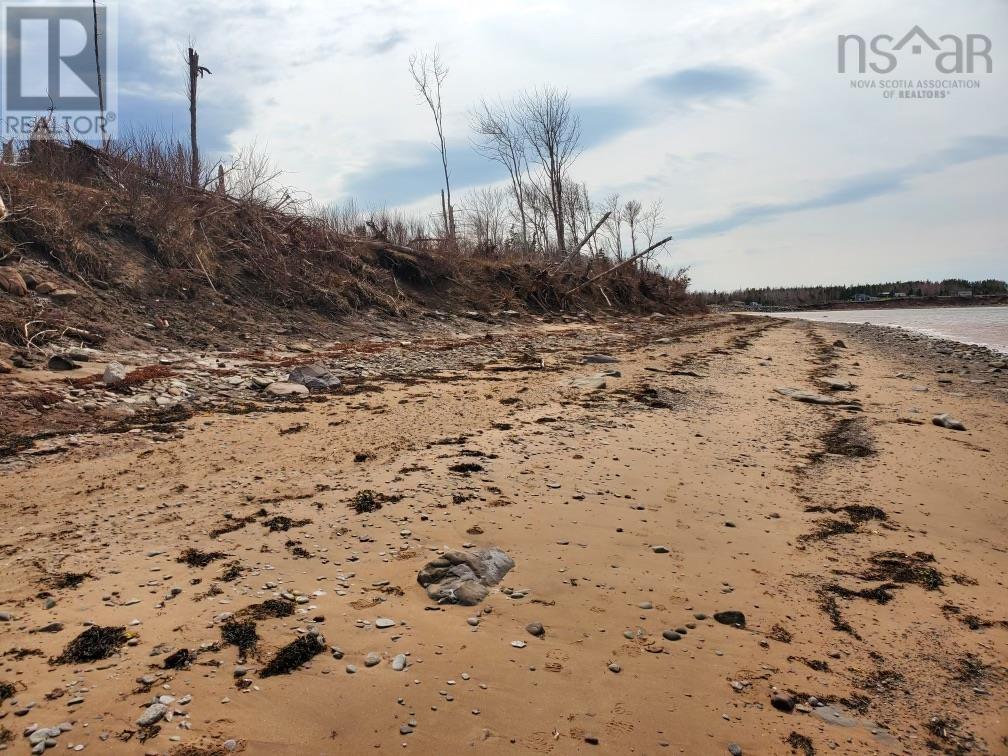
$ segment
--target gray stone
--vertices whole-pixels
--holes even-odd
[[[483,549],[447,552],[442,556],[426,564],[419,572],[417,578],[418,583],[427,590],[428,597],[440,603],[454,603],[470,606],[476,605],[489,594],[488,587],[496,585],[514,566],[514,561],[501,549],[494,547]]]
[[[303,385],[294,383],[284,382],[275,382],[268,385],[264,391],[274,396],[284,397],[289,396],[304,396],[309,394],[309,389]]]
[[[541,622],[533,622],[525,626],[526,631],[531,635],[535,637],[541,637],[545,634],[545,630]]]
[[[106,367],[102,379],[104,384],[109,385],[122,382],[125,378],[128,370],[121,363],[115,362],[111,362]]]
[[[289,383],[300,384],[311,390],[324,390],[337,387],[341,384],[340,379],[332,374],[328,369],[318,363],[312,365],[298,366],[291,371],[287,379]]]
[[[957,431],[965,431],[966,427],[960,420],[952,418],[949,414],[944,413],[933,417],[932,421],[934,425]]]
[[[407,664],[407,658],[405,654],[399,654],[395,656],[392,662],[392,666],[393,670],[398,671],[402,671],[406,668]]]
[[[168,711],[168,706],[160,703],[155,703],[148,707],[136,722],[140,726],[147,726],[155,724],[163,718]]]
[[[47,364],[47,369],[54,371],[66,371],[78,369],[82,366],[72,359],[69,355],[63,354],[52,355]]]
[[[390,628],[396,625],[396,621],[388,618],[384,618],[378,617],[374,623],[377,628],[381,629],[385,629]]]
[[[380,655],[375,652],[371,652],[366,656],[365,661],[365,666],[370,668],[375,666],[379,664],[381,660]]]
[[[597,353],[585,355],[582,359],[582,362],[586,364],[608,364],[621,362],[619,359],[610,355]]]

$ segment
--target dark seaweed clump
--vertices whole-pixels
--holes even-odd
[[[380,496],[370,489],[364,489],[357,492],[351,501],[351,505],[358,514],[374,512],[382,507]]]
[[[840,420],[825,434],[821,437],[827,453],[857,458],[870,456],[875,453],[875,445],[871,434],[863,418],[849,418]]]
[[[204,552],[194,548],[188,548],[178,557],[177,561],[186,564],[191,567],[205,567],[213,561],[222,559],[228,556],[225,552]]]
[[[91,662],[107,658],[119,650],[128,640],[125,627],[113,627],[91,626],[67,644],[60,656],[50,659],[51,663],[62,664]]]
[[[93,577],[91,572],[78,573],[70,572],[65,572],[53,575],[49,578],[48,582],[51,587],[55,589],[76,589],[85,580]]]
[[[294,603],[284,599],[269,599],[261,603],[251,605],[241,610],[234,615],[238,618],[248,618],[256,620],[260,620],[274,618],[282,618],[290,616],[294,613]]]
[[[0,682],[0,702],[12,697],[16,694],[16,688],[12,683],[6,682]]]
[[[281,674],[288,674],[325,650],[325,643],[320,636],[313,634],[306,634],[280,649],[264,668],[260,674],[263,678]]]
[[[268,528],[271,532],[285,532],[294,527],[301,527],[311,523],[310,519],[295,520],[285,515],[276,515],[264,521],[263,525]]]
[[[935,559],[933,555],[925,552],[916,552],[911,555],[895,551],[888,551],[875,554],[869,559],[873,567],[861,575],[861,579],[875,581],[887,581],[906,584],[918,584],[931,592],[944,585],[943,575],[933,566]]]
[[[182,648],[171,654],[165,658],[163,663],[164,669],[187,669],[196,658],[196,654],[188,649]]]
[[[814,746],[809,738],[793,730],[786,739],[785,742],[792,750],[804,754],[804,756],[814,756],[815,752]]]
[[[237,621],[230,620],[224,623],[221,627],[222,640],[227,644],[236,646],[239,650],[240,657],[244,659],[247,653],[255,649],[259,641],[259,637],[256,631],[256,624],[253,620]]]

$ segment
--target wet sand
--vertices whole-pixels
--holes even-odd
[[[26,726],[72,724],[56,741],[99,753],[225,753],[224,743],[249,754],[420,753],[727,753],[733,743],[744,753],[919,753],[927,751],[1004,753],[1008,747],[1008,593],[1008,408],[998,384],[964,393],[924,364],[908,365],[845,332],[842,348],[828,326],[722,317],[676,324],[666,320],[612,320],[592,326],[524,326],[527,338],[551,338],[549,353],[498,369],[463,369],[411,381],[372,379],[370,390],[325,395],[293,412],[197,415],[173,428],[100,435],[50,455],[9,458],[0,481],[0,612],[0,682],[12,682],[16,694],[0,705],[0,725],[13,733],[9,751],[29,753]],[[469,545],[506,550],[517,565],[478,607],[435,605],[416,582],[416,572],[439,552]],[[237,678],[238,649],[220,643],[227,615],[284,593],[297,597],[291,617],[257,620],[258,646]],[[88,623],[124,627],[135,639],[105,660],[82,664],[49,664]],[[277,649],[314,630],[324,636],[327,650],[288,675],[259,676]],[[861,410],[794,401],[774,391],[782,386],[823,393],[822,376],[851,381],[854,389],[828,395],[859,403]],[[156,728],[138,728],[136,719],[158,695],[174,697]],[[347,505],[363,489],[386,496],[381,509],[360,515]],[[176,561],[188,547],[228,555],[200,569]],[[197,652],[188,669],[164,669],[164,658],[182,648]],[[965,422],[965,433],[934,426],[931,417],[944,411]],[[54,575],[89,572],[77,588],[53,588]],[[274,533],[262,523],[277,514],[305,522]],[[744,613],[745,628],[719,623],[712,615],[730,610]],[[580,364],[589,349],[615,356],[619,363]],[[596,390],[570,384],[610,369]],[[770,705],[775,692],[798,707],[784,712]],[[546,628],[541,638],[525,631],[535,621]],[[407,654],[406,670],[392,669],[397,654]],[[34,632],[55,621],[63,630]]]

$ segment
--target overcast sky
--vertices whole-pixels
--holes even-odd
[[[431,119],[412,88],[407,66],[410,52],[438,46],[451,71],[444,92],[454,193],[502,178],[496,166],[475,155],[469,144],[468,111],[481,99],[510,98],[524,89],[548,84],[568,90],[584,122],[584,149],[571,173],[599,199],[612,192],[664,205],[666,230],[677,235],[663,263],[690,266],[696,289],[726,289],[750,285],[834,283],[951,276],[1008,278],[1008,86],[1008,4],[1003,0],[919,0],[619,2],[588,0],[384,1],[130,0],[119,5],[119,127],[181,132],[187,129],[182,52],[190,35],[212,75],[202,85],[201,134],[205,149],[227,153],[254,142],[287,172],[285,180],[323,202],[355,198],[365,207],[400,207],[423,212],[436,210],[440,177]],[[886,76],[837,73],[837,34],[904,36],[916,24],[932,37],[978,33],[992,38],[994,73],[938,77],[930,56],[901,52],[896,70]],[[979,89],[953,90],[941,100],[887,100],[880,89],[853,90],[850,79],[914,79],[977,79]]]

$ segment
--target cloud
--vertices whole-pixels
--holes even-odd
[[[344,192],[366,207],[377,207],[401,205],[436,194],[443,185],[443,170],[438,150],[434,144],[425,142],[400,142],[390,146],[387,157],[347,177],[343,184]],[[477,154],[468,144],[448,144],[449,172],[453,193],[460,193],[463,189],[478,185],[494,183],[506,177],[505,169],[500,165]]]
[[[378,39],[368,43],[366,46],[367,51],[373,55],[382,55],[391,51],[406,41],[407,37],[405,33],[400,30],[391,30]]]
[[[683,104],[698,103],[726,99],[746,99],[752,96],[764,83],[763,77],[753,69],[737,66],[711,64],[703,66],[678,70],[671,73],[652,77],[648,82],[652,89]]]
[[[719,218],[680,229],[676,236],[681,239],[693,239],[718,235],[745,225],[766,221],[790,214],[856,203],[905,190],[912,179],[923,176],[938,173],[954,166],[1008,153],[1008,137],[997,135],[977,135],[961,139],[952,146],[927,155],[913,163],[884,172],[869,173],[846,180],[807,199],[788,202],[757,204],[743,206]]]

